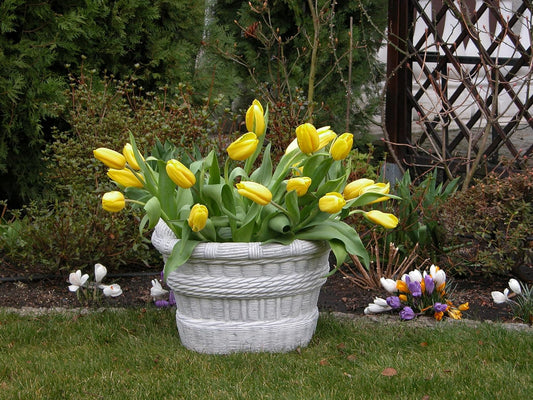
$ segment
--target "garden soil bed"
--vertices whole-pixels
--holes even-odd
[[[74,293],[69,292],[67,279],[69,274],[55,276],[51,275],[46,276],[35,274],[20,275],[6,267],[0,267],[0,307],[23,308],[73,308],[82,306]],[[466,302],[470,303],[470,310],[465,313],[464,318],[476,320],[487,320],[505,322],[510,322],[512,317],[509,305],[494,305],[490,293],[494,290],[503,291],[509,278],[503,277],[498,280],[477,278],[464,278],[455,280],[456,287],[451,297],[456,305]],[[341,273],[336,273],[328,279],[321,291],[319,302],[319,310],[326,311],[362,315],[365,307],[377,296],[385,297],[386,293],[382,290],[361,289],[355,285]],[[151,280],[159,277],[159,273],[155,271],[134,271],[130,273],[112,274],[105,278],[105,283],[117,283],[123,288],[123,295],[116,298],[104,298],[99,305],[114,307],[151,307],[153,303],[150,294]]]

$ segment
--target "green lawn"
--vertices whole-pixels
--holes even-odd
[[[527,399],[533,392],[533,329],[514,331],[497,324],[481,323],[476,327],[462,323],[442,323],[434,327],[421,327],[409,322],[390,324],[377,324],[366,320],[344,321],[321,315],[315,336],[307,348],[284,354],[235,354],[224,356],[203,355],[190,352],[181,346],[171,310],[135,310],[107,311],[82,316],[54,314],[42,316],[22,316],[0,312],[0,399],[329,399]]]

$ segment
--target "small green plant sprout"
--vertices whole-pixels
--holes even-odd
[[[448,297],[450,290],[450,285],[446,278],[446,274],[444,270],[434,265],[432,265],[428,271],[421,272],[417,269],[411,271],[407,274],[402,275],[401,279],[397,280],[382,277],[380,280],[381,284],[386,291],[391,295],[385,299],[379,297],[374,299],[374,302],[369,304],[364,311],[365,314],[372,314],[390,311],[397,311],[402,320],[410,320],[415,318],[420,315],[429,314],[439,321],[446,315],[454,319],[461,319],[463,311],[468,310],[469,306],[467,302],[455,307]]]
[[[78,300],[87,305],[91,302],[100,302],[102,292],[107,297],[118,297],[123,293],[120,285],[116,284],[106,285],[102,283],[103,279],[107,274],[107,268],[101,264],[97,263],[94,267],[94,282],[88,282],[89,278],[88,274],[82,274],[81,269],[69,274],[69,291],[76,293]]]
[[[508,283],[509,288],[505,288],[503,292],[497,291],[492,291],[491,293],[494,303],[499,304],[508,303],[510,304],[515,318],[529,324],[533,324],[533,286],[529,286],[513,278],[511,278]]]

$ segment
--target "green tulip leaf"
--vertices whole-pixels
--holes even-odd
[[[175,219],[177,215],[176,214],[177,209],[176,198],[176,187],[175,183],[171,180],[166,171],[166,164],[163,160],[158,160],[159,176],[159,188],[158,193],[161,209],[166,210],[167,212],[167,216],[171,219]]]
[[[149,223],[148,228],[153,229],[158,222],[161,216],[161,205],[158,198],[154,196],[145,204],[144,209],[148,218]]]
[[[271,147],[270,143],[266,147],[263,155],[263,159],[260,167],[253,172],[250,177],[250,180],[268,186],[272,177],[272,162],[270,154],[270,147]]]

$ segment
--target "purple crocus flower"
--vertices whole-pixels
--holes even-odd
[[[435,286],[435,284],[432,277],[429,274],[424,277],[425,285],[425,290],[427,294],[431,295],[434,290]]]
[[[408,284],[408,288],[410,292],[413,297],[421,297],[422,295],[422,290],[420,282],[416,281],[410,281]]]
[[[176,301],[175,299],[174,292],[172,291],[170,291],[169,296],[169,301],[168,301],[170,306],[172,306],[176,305]]]
[[[398,296],[390,296],[386,298],[386,301],[389,306],[394,309],[397,309],[401,307],[401,302]]]
[[[437,312],[444,312],[446,311],[448,307],[447,304],[444,304],[437,302],[433,305],[434,310]]]
[[[404,320],[410,320],[414,319],[416,315],[412,309],[411,307],[407,306],[401,310],[399,314],[401,319]]]
[[[164,307],[168,307],[170,306],[169,301],[165,300],[156,300],[155,302],[155,306],[158,307],[162,308]]]

